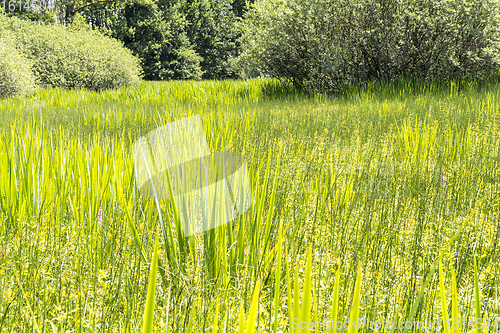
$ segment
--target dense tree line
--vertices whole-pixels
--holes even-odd
[[[246,1],[242,0],[61,0],[53,3],[53,8],[41,12],[25,9],[8,13],[33,20],[52,21],[65,25],[69,25],[75,22],[86,24],[106,35],[118,39],[137,56],[141,59],[145,79],[152,80],[185,79],[219,79],[236,77],[229,64],[237,57],[239,51],[240,21],[245,12]]]
[[[237,18],[243,15],[244,7],[241,3],[229,0],[152,0],[149,2],[120,4],[114,3],[102,3],[98,11],[95,7],[83,11],[82,15],[95,27],[107,34],[124,42],[125,46],[131,49],[142,61],[145,79],[156,80],[179,79],[218,79],[234,77],[234,73],[230,70],[229,62],[238,55],[238,39],[240,35]]]
[[[24,0],[29,1],[47,1],[53,5],[51,10],[38,11],[24,10],[8,13],[33,20],[91,28],[119,40],[140,59],[144,78],[150,80],[193,79],[217,79],[266,75],[286,80],[305,91],[335,91],[353,82],[382,78],[389,79],[405,76],[445,79],[467,76],[482,79],[500,70],[500,0],[258,0],[254,1],[236,0]]]

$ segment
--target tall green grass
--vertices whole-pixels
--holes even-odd
[[[366,84],[336,96],[302,96],[272,80],[144,83],[136,87],[98,93],[81,90],[44,89],[31,97],[0,100],[0,331],[141,331],[146,318],[152,318],[152,331],[289,332],[294,314],[306,321],[344,321],[352,317],[393,321],[410,320],[443,322],[443,318],[481,318],[492,321],[499,316],[498,281],[500,224],[499,153],[500,142],[499,113],[500,86],[496,83],[430,83],[411,81]],[[200,113],[211,151],[231,151],[244,155],[251,179],[253,203],[249,211],[231,223],[189,238],[182,237],[175,202],[142,198],[134,183],[132,142],[162,124]],[[157,257],[154,261],[155,235],[159,236]],[[157,279],[150,278],[151,267],[156,267]],[[441,252],[444,265],[436,271]],[[374,331],[362,326],[358,332]]]

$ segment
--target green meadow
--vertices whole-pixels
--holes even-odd
[[[500,83],[497,78],[481,84],[475,81],[429,82],[407,79],[394,82],[374,82],[346,89],[342,94],[306,96],[274,80],[259,79],[243,81],[195,81],[143,82],[135,86],[99,92],[45,88],[28,97],[0,99],[0,332],[290,332],[295,318],[305,322],[365,317],[369,320],[442,322],[450,318],[460,320],[459,327],[435,329],[442,332],[481,332],[465,324],[474,317],[491,323],[500,318]],[[135,184],[132,146],[135,140],[165,123],[200,114],[210,151],[242,153],[248,166],[252,189],[252,207],[239,218],[207,232],[186,238],[181,234],[175,202],[163,200],[158,202],[141,196]],[[399,332],[403,329],[360,327],[359,332]],[[317,332],[334,332],[332,328],[314,327]],[[421,328],[409,328],[407,332],[426,332]],[[357,328],[339,329],[335,331],[357,332]],[[490,326],[488,332],[499,332],[498,326]]]

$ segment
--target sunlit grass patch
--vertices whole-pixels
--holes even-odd
[[[493,84],[484,88],[442,89],[392,84],[359,88],[350,95],[309,97],[292,93],[271,80],[244,81],[164,82],[143,83],[137,87],[97,93],[83,90],[69,91],[46,89],[29,98],[0,100],[0,317],[2,330],[39,330],[116,331],[142,331],[155,233],[161,216],[165,223],[165,233],[160,227],[153,328],[158,331],[197,332],[205,330],[234,332],[254,321],[257,332],[289,331],[294,307],[294,287],[295,280],[302,294],[310,266],[311,320],[332,318],[336,299],[338,320],[349,316],[359,270],[361,266],[359,315],[371,319],[403,320],[412,314],[414,320],[442,320],[437,261],[441,250],[447,307],[453,290],[449,262],[453,262],[458,308],[461,319],[476,313],[475,289],[480,289],[480,316],[499,316],[498,280],[500,228],[500,172],[499,87]],[[210,151],[227,151],[242,154],[247,162],[252,185],[253,205],[247,213],[232,222],[201,235],[184,238],[174,226],[175,211],[169,201],[156,202],[141,196],[135,185],[132,152],[132,142],[162,124],[200,113]],[[474,255],[479,265],[475,288]],[[258,291],[258,303],[251,301]]]

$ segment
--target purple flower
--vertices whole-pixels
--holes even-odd
[[[99,224],[99,226],[102,222],[102,210],[100,207],[98,211],[97,217]]]
[[[444,186],[445,181],[445,177],[443,174],[441,177],[440,183],[441,181],[441,186]]]
[[[285,126],[284,121],[282,125],[283,129],[284,130],[285,130]]]

